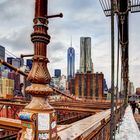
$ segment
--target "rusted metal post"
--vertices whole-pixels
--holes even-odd
[[[33,54],[25,54],[27,55],[21,54],[20,58],[21,56],[21,58],[26,57],[31,57],[35,55]]]
[[[48,0],[36,0],[35,3],[35,17],[33,21],[34,23],[34,31],[31,35],[31,41],[33,42],[34,46],[34,50],[33,65],[31,70],[29,74],[28,75],[27,79],[32,82],[32,85],[27,87],[25,91],[27,95],[28,94],[32,95],[32,99],[30,103],[25,108],[22,113],[20,111],[19,117],[22,121],[22,127],[23,125],[21,140],[25,140],[27,138],[32,140],[45,139],[51,140],[55,140],[58,138],[57,133],[56,119],[56,115],[55,111],[52,106],[50,106],[47,100],[47,96],[54,91],[49,87],[50,78],[51,80],[50,75],[47,67],[48,59],[46,55],[47,53],[47,45],[50,41],[50,37],[47,32],[48,28],[48,17],[47,19],[48,13]],[[52,17],[58,17],[58,15],[54,16]]]
[[[124,103],[125,101],[125,106],[127,105],[128,99],[128,84],[129,76],[128,78],[129,72],[129,63],[128,65],[129,59],[129,53],[128,55],[129,48],[129,44],[128,29],[128,19],[129,11],[128,4],[128,0],[118,0],[119,4],[119,9],[118,16],[120,28],[119,27],[120,37],[121,50],[122,54],[122,72],[123,78],[122,76],[123,80],[124,92],[125,99]]]

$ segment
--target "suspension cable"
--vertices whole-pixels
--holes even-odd
[[[8,50],[6,49],[4,50],[12,56],[16,58],[19,58]]]
[[[118,27],[117,30],[117,65],[116,68],[117,68],[116,72],[117,70],[116,75],[116,89],[115,93],[116,99],[115,105],[115,109],[114,118],[115,116],[114,121],[114,138],[115,140],[116,130],[117,124],[116,115],[117,111],[116,113],[117,109],[118,101],[118,85],[119,71],[119,55],[120,51],[119,46],[120,48],[119,43],[119,21],[117,16],[116,15],[117,27]]]
[[[120,51],[119,38],[119,21],[117,17],[117,19],[118,33],[118,35],[117,40],[118,38],[117,42],[117,46],[118,44],[117,49],[117,71],[116,84],[116,106],[117,108],[118,98],[118,87],[119,73],[119,60],[120,54],[119,56]]]
[[[114,138],[114,122],[115,118],[114,113],[114,4],[112,0],[111,1],[111,115],[110,130],[110,140],[113,140]]]

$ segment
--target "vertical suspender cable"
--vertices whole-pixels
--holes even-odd
[[[113,133],[114,131],[114,7],[113,0],[111,0],[111,115],[110,130],[110,140],[113,140],[114,136],[113,138],[114,135]]]
[[[118,30],[118,36],[117,40],[118,38],[117,42],[118,40],[117,45],[118,45],[117,50],[117,71],[116,84],[117,89],[116,90],[116,105],[117,107],[118,99],[118,87],[119,73],[119,54],[120,50],[119,45],[119,21],[117,17]]]
[[[116,100],[115,109],[116,107],[115,111],[117,111],[118,99],[118,90],[119,92],[118,87],[119,73],[119,51],[120,53],[119,44],[119,21],[117,16],[116,20],[117,18],[116,22],[117,21],[118,30],[117,39],[117,71],[116,75],[117,73],[116,78]],[[115,138],[116,130],[117,122],[116,118],[114,118],[114,140]],[[114,115],[115,117],[115,114]]]

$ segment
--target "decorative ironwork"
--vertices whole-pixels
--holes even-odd
[[[131,11],[132,13],[139,12],[140,12],[140,0],[130,0],[130,5]]]
[[[128,90],[129,72],[129,42],[128,33],[129,35],[128,28],[128,22],[129,11],[134,12],[139,12],[140,10],[140,0],[106,0],[99,0],[101,4],[103,10],[106,16],[111,16],[112,18],[112,10],[114,14],[115,12],[117,16],[118,28],[118,40],[121,40],[118,42],[118,46],[121,45],[121,67],[122,65],[121,73],[121,77],[123,82],[124,92],[124,100],[125,106],[127,106],[128,100]],[[114,108],[112,103],[111,109],[112,108]],[[110,2],[113,2],[113,5],[111,5],[112,3]],[[115,128],[114,126],[114,130],[115,132]],[[114,120],[115,119],[111,120],[114,121]],[[112,96],[114,96],[113,94]],[[112,128],[112,125],[111,126]]]
[[[33,63],[31,71],[29,73],[27,79],[33,84],[25,89],[26,93],[32,95],[32,99],[31,101],[20,114],[19,116],[21,120],[23,125],[21,138],[19,138],[23,140],[30,137],[30,139],[44,139],[53,140],[58,138],[57,132],[56,119],[56,114],[54,108],[50,105],[49,105],[47,97],[49,95],[53,92],[53,90],[49,85],[50,79],[51,79],[47,66],[48,61],[49,63],[47,56],[47,46],[50,41],[50,37],[47,32],[48,28],[48,18],[61,17],[63,17],[62,13],[55,15],[48,16],[48,0],[36,0],[35,3],[35,17],[33,21],[34,23],[34,31],[31,35],[31,41],[33,42],[34,46],[34,50]],[[34,116],[36,116],[35,119],[28,121],[33,115]],[[30,129],[26,127],[26,126],[30,125]],[[24,125],[25,122],[28,125]],[[28,114],[33,114],[31,115]]]
[[[128,10],[132,12],[130,13],[140,12],[140,0],[128,0],[127,4],[128,2]],[[111,16],[111,4],[110,0],[99,0],[102,8],[106,16]],[[116,7],[120,6],[118,4],[118,0],[114,0],[114,12],[118,12],[118,8]]]

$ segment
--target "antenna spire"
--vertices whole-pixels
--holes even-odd
[[[72,35],[71,37],[71,48],[72,46]]]

